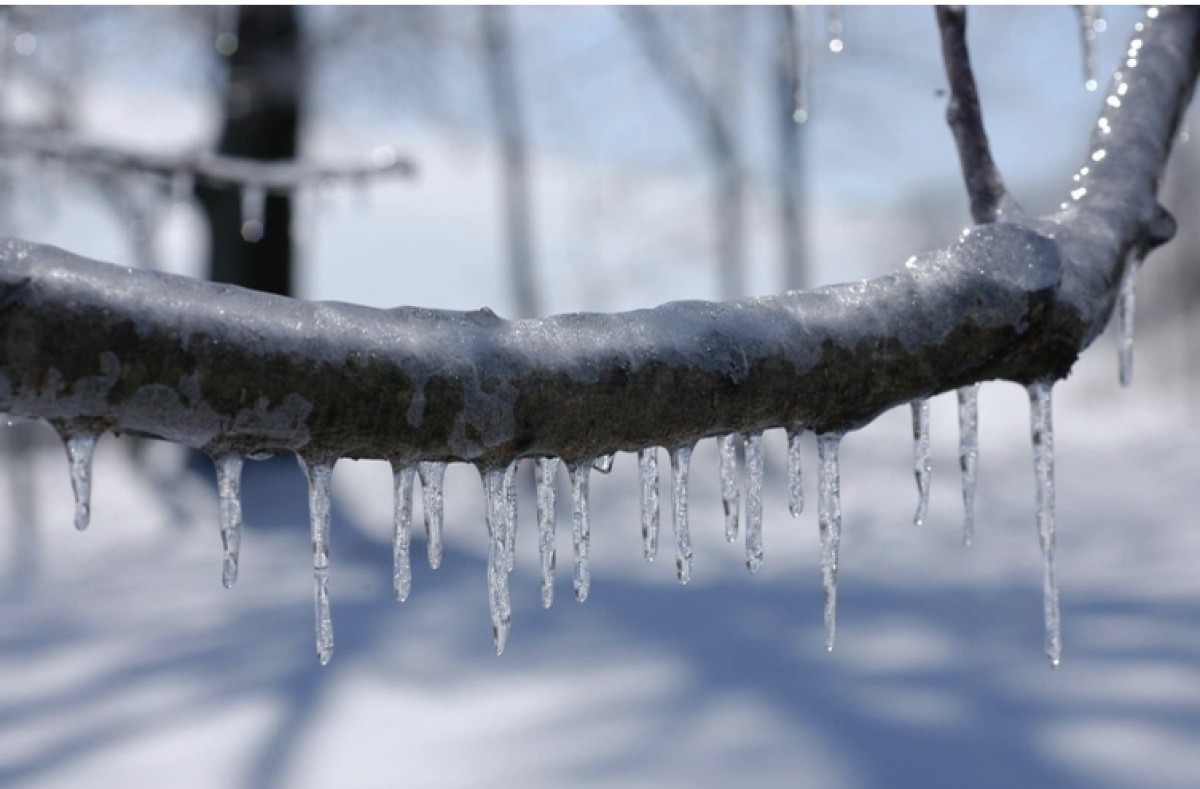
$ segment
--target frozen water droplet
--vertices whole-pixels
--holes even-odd
[[[737,475],[737,445],[742,438],[738,433],[732,433],[718,438],[720,484],[724,512],[725,532],[725,539],[732,543],[737,538],[740,501],[740,487]]]
[[[242,517],[240,494],[240,484],[243,465],[243,459],[239,456],[224,456],[215,461],[219,501],[219,513],[220,531],[223,548],[222,582],[226,589],[231,589],[237,581]]]
[[[913,460],[915,477],[919,496],[917,509],[914,518],[914,524],[919,527],[924,525],[928,513],[931,471],[930,430],[929,424],[930,410],[928,400],[920,399],[911,402],[913,424],[914,446]]]
[[[611,472],[614,462],[616,453],[611,453],[598,457],[593,463],[593,468],[603,474],[607,474]]]
[[[804,431],[803,427],[795,426],[787,431],[787,470],[788,476],[789,510],[792,517],[799,517],[803,511],[804,503],[802,480],[802,466],[801,441]]]
[[[263,186],[255,184],[247,184],[242,188],[241,195],[242,226],[241,233],[246,242],[256,243],[263,238],[265,231],[265,211],[266,191]]]
[[[314,603],[317,657],[321,665],[327,665],[333,655],[334,641],[329,592],[331,496],[332,462],[298,459],[308,481],[310,524],[313,559],[314,583]]]
[[[657,456],[657,448],[649,447],[639,451],[639,469],[640,475],[643,554],[646,561],[654,561],[657,550],[659,523],[659,486]]]
[[[747,569],[752,573],[757,573],[761,567],[764,555],[762,536],[762,499],[764,480],[764,457],[761,432],[746,435],[745,452],[747,482],[745,544]]]
[[[974,542],[975,528],[975,508],[976,472],[978,453],[978,395],[981,384],[977,383],[957,389],[960,435],[959,452],[964,508],[963,541],[965,545],[970,545]]]
[[[515,567],[516,537],[518,518],[518,506],[516,482],[519,465],[519,460],[513,460],[505,470],[503,485],[505,502],[506,528],[507,539],[506,552],[508,564],[507,569],[510,574]]]
[[[821,554],[821,565],[824,606],[825,647],[830,652],[834,646],[836,631],[838,552],[839,548],[841,528],[839,450],[842,433],[826,433],[817,436],[819,462],[818,501],[818,514]]]
[[[671,454],[673,519],[676,553],[677,577],[681,584],[689,583],[691,577],[692,551],[688,518],[687,484],[691,458],[694,445],[687,445],[676,448]]]
[[[573,537],[575,566],[574,589],[576,599],[580,602],[584,602],[589,594],[590,586],[590,570],[589,566],[590,538],[589,510],[588,505],[591,463],[586,462],[570,468],[573,504]]]
[[[70,466],[70,475],[75,501],[75,514],[74,518],[75,528],[80,531],[86,530],[90,521],[90,496],[93,458],[98,436],[91,432],[73,432],[64,438]]]
[[[511,626],[511,608],[508,584],[508,533],[507,499],[504,489],[505,469],[492,469],[481,472],[485,496],[485,515],[489,541],[487,576],[490,614],[492,623],[494,648],[497,655],[503,654]]]
[[[1135,289],[1137,276],[1141,268],[1142,258],[1137,255],[1131,255],[1128,260],[1122,277],[1118,300],[1119,342],[1119,377],[1122,387],[1129,387],[1132,382],[1134,330],[1135,320]]]
[[[554,578],[556,567],[556,495],[555,480],[561,461],[556,458],[538,458],[536,462],[537,482],[537,505],[539,529],[539,551],[541,567],[541,594],[542,606],[547,609],[552,606],[554,594]]]
[[[428,562],[431,569],[439,569],[442,559],[443,502],[444,478],[447,464],[440,462],[422,462],[418,464],[418,473],[422,488],[422,497],[424,521],[427,540],[427,548]]]
[[[1094,91],[1098,85],[1095,79],[1096,61],[1096,43],[1098,32],[1104,28],[1096,23],[1101,20],[1101,13],[1099,7],[1094,5],[1081,5],[1076,7],[1080,20],[1080,25],[1082,48],[1082,58],[1085,86],[1087,90]]]
[[[1045,639],[1045,651],[1052,665],[1057,667],[1061,660],[1061,639],[1059,599],[1055,568],[1054,469],[1051,382],[1038,382],[1028,387],[1031,404],[1031,427],[1036,485],[1036,504],[1039,539],[1043,557],[1043,580]]]
[[[413,495],[415,468],[409,463],[393,463],[394,506],[393,511],[393,588],[396,601],[405,602],[411,593],[412,575],[410,552],[413,511]]]

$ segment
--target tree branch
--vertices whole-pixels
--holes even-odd
[[[982,380],[1005,379],[1025,384],[1061,378],[1109,319],[1126,253],[1169,239],[1171,224],[1156,199],[1156,186],[1197,73],[1199,10],[1164,8],[1138,34],[1139,61],[1112,83],[1118,106],[1106,105],[1107,134],[1097,132],[1082,194],[1058,214],[1022,223],[1004,221],[976,228],[949,248],[911,259],[900,271],[867,282],[726,303],[682,302],[621,314],[581,314],[509,322],[486,310],[466,313],[407,307],[387,311],[336,303],[309,303],[163,274],[116,267],[25,242],[9,241],[0,250],[0,411],[51,420],[62,429],[108,430],[149,435],[221,453],[296,452],[313,459],[335,456],[469,461],[494,468],[518,456],[551,455],[578,463],[606,453],[655,445],[675,447],[707,436],[802,424],[818,433],[858,428],[892,406]]]

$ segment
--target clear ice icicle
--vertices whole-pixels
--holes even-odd
[[[1137,276],[1141,267],[1142,259],[1136,255],[1131,255],[1128,260],[1121,280],[1118,302],[1119,340],[1119,377],[1122,387],[1128,387],[1132,383],[1135,312],[1135,289]]]
[[[1045,629],[1045,650],[1052,666],[1057,667],[1061,660],[1061,639],[1059,599],[1055,568],[1054,466],[1052,412],[1052,382],[1038,382],[1028,387],[1031,405],[1031,428],[1036,484],[1036,503],[1038,531],[1043,560],[1043,598]]]
[[[505,502],[506,530],[507,540],[506,547],[507,563],[507,570],[511,573],[515,566],[516,540],[518,508],[516,481],[519,468],[519,460],[513,460],[505,470],[503,481],[503,487]]]
[[[492,622],[494,647],[497,656],[503,653],[511,626],[511,608],[508,584],[508,530],[507,499],[504,488],[505,469],[493,469],[481,472],[485,496],[485,514],[489,543],[487,570],[489,608]]]
[[[263,237],[265,232],[265,213],[266,191],[263,186],[255,184],[247,184],[241,190],[241,211],[242,217],[241,234],[244,240],[253,243],[260,241]]]
[[[412,574],[410,552],[413,511],[413,493],[415,469],[410,463],[393,464],[394,501],[393,522],[393,588],[396,601],[404,602],[411,592]]]
[[[1080,5],[1075,7],[1079,16],[1081,28],[1082,58],[1085,86],[1088,91],[1094,91],[1099,87],[1095,77],[1096,65],[1096,44],[1098,29],[1103,23],[1098,5]]]
[[[589,565],[590,543],[590,531],[588,502],[589,494],[589,482],[591,463],[582,463],[569,469],[572,488],[573,510],[573,537],[575,568],[574,591],[577,601],[584,602],[587,598],[590,588],[590,570]]]
[[[688,515],[687,484],[693,445],[677,447],[671,454],[673,520],[676,551],[677,578],[684,585],[690,581],[693,552],[691,542]]]
[[[824,607],[824,621],[825,647],[828,652],[833,650],[836,632],[838,554],[841,529],[839,451],[842,433],[828,433],[817,436],[819,463],[818,501],[818,514],[821,554],[821,566]]]
[[[609,474],[613,467],[616,453],[611,453],[601,456],[595,459],[592,464],[594,469],[603,474]]]
[[[220,531],[223,549],[222,581],[225,588],[231,589],[237,580],[242,522],[242,512],[240,496],[240,483],[244,460],[239,456],[224,456],[215,461],[219,502],[219,515]]]
[[[75,500],[75,511],[74,520],[75,528],[80,531],[86,530],[90,521],[90,496],[93,458],[98,436],[91,432],[73,432],[64,439],[69,460],[71,481]]]
[[[839,53],[843,51],[844,45],[842,16],[840,6],[831,6],[827,7],[826,25],[827,39],[829,50],[834,53]]]
[[[787,464],[789,503],[790,514],[794,517],[799,517],[803,511],[804,503],[802,480],[802,468],[801,439],[804,431],[802,427],[797,426],[787,430]]]
[[[740,502],[740,487],[737,475],[737,445],[742,437],[736,432],[719,437],[718,442],[720,486],[724,513],[725,537],[728,542],[733,542],[737,539]]]
[[[424,521],[427,540],[428,563],[431,569],[438,569],[442,560],[443,501],[444,479],[447,464],[440,462],[420,462],[417,467],[422,489],[422,497]]]
[[[790,5],[789,10],[791,22],[790,58],[795,80],[795,90],[793,98],[793,121],[798,124],[804,124],[808,119],[808,102],[807,93],[808,71],[808,43],[807,6]]]
[[[300,457],[300,464],[308,479],[310,524],[313,556],[314,584],[314,604],[317,656],[321,665],[327,665],[333,653],[334,641],[329,591],[331,495],[332,462],[307,461]]]
[[[930,407],[927,399],[919,399],[911,402],[914,441],[913,458],[914,474],[918,492],[918,504],[914,518],[914,524],[919,527],[924,525],[928,513],[931,471],[930,428],[929,424],[930,414]]]
[[[970,545],[974,542],[975,528],[975,509],[976,471],[978,455],[978,395],[981,384],[977,383],[957,389],[958,409],[960,433],[959,456],[961,472],[964,509],[963,539],[964,545]]]
[[[649,447],[639,451],[638,457],[639,465],[641,502],[641,521],[644,558],[648,561],[654,560],[657,550],[660,510],[659,503],[659,481],[657,457],[657,448]]]
[[[762,503],[764,468],[764,457],[761,432],[746,435],[745,451],[747,484],[746,489],[746,518],[745,535],[746,567],[752,573],[757,573],[763,562],[762,519]]]
[[[554,592],[554,579],[556,567],[556,494],[555,481],[561,461],[556,458],[539,458],[535,461],[537,480],[537,507],[539,530],[539,551],[541,571],[541,599],[543,608],[550,608],[553,602]]]

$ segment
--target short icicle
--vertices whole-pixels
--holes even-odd
[[[1142,261],[1140,256],[1130,254],[1121,281],[1118,302],[1119,340],[1119,378],[1121,386],[1128,387],[1132,384],[1135,311],[1135,289],[1137,276],[1140,270]]]
[[[503,488],[505,501],[506,529],[507,540],[506,549],[508,572],[512,572],[515,566],[516,538],[518,519],[518,506],[516,480],[519,467],[519,460],[513,460],[505,470],[503,481]]]
[[[802,480],[802,468],[801,439],[804,431],[803,427],[795,426],[787,430],[787,470],[788,478],[789,510],[792,517],[798,517],[803,513],[804,503]]]
[[[541,571],[541,600],[543,608],[551,608],[554,596],[554,579],[556,568],[556,495],[555,481],[561,461],[557,458],[537,458],[536,463],[537,485],[537,507],[539,530],[539,551]]]
[[[681,584],[687,584],[690,580],[693,554],[688,519],[688,498],[687,487],[690,462],[694,445],[686,445],[677,448],[671,452],[673,521],[676,550],[677,577]]]
[[[1061,635],[1059,599],[1055,568],[1054,471],[1052,409],[1052,382],[1043,381],[1030,385],[1028,389],[1031,405],[1031,427],[1036,485],[1036,501],[1038,532],[1043,558],[1043,600],[1045,627],[1045,651],[1052,667],[1057,667],[1061,661]]]
[[[329,664],[334,648],[334,640],[329,591],[331,499],[331,484],[333,461],[298,459],[308,481],[310,525],[313,557],[314,585],[314,604],[316,639],[316,649],[319,662],[322,666]]]
[[[411,463],[394,463],[392,467],[394,488],[393,535],[393,586],[395,599],[400,602],[406,601],[411,591],[412,575],[410,552],[413,511],[413,493],[415,469]]]
[[[77,431],[64,436],[64,441],[69,460],[71,482],[75,500],[74,524],[77,530],[83,531],[88,528],[90,521],[90,507],[93,458],[98,437],[95,432]]]
[[[641,521],[643,548],[643,556],[648,561],[653,561],[657,552],[660,513],[659,498],[659,479],[656,447],[649,447],[639,451],[638,455],[640,479],[641,505]]]
[[[1089,91],[1094,91],[1099,87],[1095,78],[1096,64],[1096,44],[1099,28],[1103,23],[1099,7],[1095,5],[1080,5],[1075,7],[1079,17],[1081,28],[1082,61],[1083,67],[1085,88]]]
[[[838,553],[839,548],[841,528],[839,450],[842,433],[826,433],[817,436],[819,463],[818,499],[818,515],[821,551],[821,565],[824,606],[825,649],[832,652],[836,634]]]
[[[957,389],[960,436],[959,451],[964,509],[963,536],[963,545],[972,545],[975,535],[975,509],[976,473],[978,454],[978,395],[981,384],[977,383]]]
[[[793,121],[798,124],[805,124],[809,118],[807,93],[808,71],[808,34],[807,13],[809,9],[805,6],[792,5],[788,7],[791,20],[791,37],[789,53],[795,78],[795,90],[793,98]]]
[[[616,453],[610,453],[600,456],[594,460],[592,465],[595,470],[603,474],[609,474],[613,467],[615,459]]]
[[[239,563],[240,540],[242,527],[242,513],[240,493],[240,482],[244,462],[242,456],[226,455],[215,460],[219,501],[219,515],[220,533],[223,547],[222,580],[225,589],[232,589],[237,580]]]
[[[827,43],[830,51],[836,54],[842,52],[844,48],[842,13],[841,7],[835,5],[827,7],[826,22]]]
[[[504,480],[506,469],[481,470],[485,499],[485,515],[489,544],[487,567],[488,599],[493,631],[493,641],[496,654],[501,655],[504,650],[511,626],[512,617],[508,583],[508,516]]]
[[[575,568],[574,591],[577,602],[583,602],[587,599],[590,589],[590,569],[589,565],[590,543],[589,505],[589,480],[592,462],[584,462],[572,467],[570,471],[570,479],[572,487],[573,509],[573,537]]]
[[[417,467],[422,490],[422,497],[425,531],[426,530],[428,563],[431,569],[439,569],[442,560],[443,548],[442,542],[444,477],[447,464],[440,462],[420,462]]]
[[[737,446],[742,437],[736,432],[719,437],[718,442],[720,484],[724,513],[725,537],[728,542],[733,542],[737,539],[740,502],[740,487],[737,475]]]
[[[241,210],[242,216],[241,235],[245,241],[253,243],[259,242],[265,234],[265,206],[267,195],[264,187],[256,184],[247,184],[242,188],[241,197]]]
[[[928,513],[931,471],[930,428],[929,424],[930,414],[928,399],[919,399],[911,402],[913,422],[914,448],[913,458],[914,472],[918,493],[918,505],[914,517],[914,524],[919,527],[924,525]]]
[[[746,467],[746,515],[745,538],[746,567],[753,574],[758,572],[762,565],[764,556],[762,534],[762,500],[764,480],[764,456],[761,432],[746,435],[745,451]]]

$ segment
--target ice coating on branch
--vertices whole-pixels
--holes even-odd
[[[694,445],[686,445],[677,448],[671,452],[673,521],[676,550],[677,577],[681,584],[689,583],[691,577],[692,549],[688,519],[687,485],[690,463]]]
[[[427,540],[427,548],[428,562],[431,569],[438,569],[441,563],[443,551],[442,542],[444,477],[447,464],[440,462],[420,462],[417,467],[418,473],[422,488],[423,515]]]
[[[413,511],[413,494],[415,470],[412,464],[393,464],[394,503],[393,522],[393,588],[396,601],[404,602],[411,592],[412,574],[410,552]]]
[[[516,481],[519,468],[519,460],[514,460],[506,467],[503,482],[503,487],[505,502],[506,530],[507,537],[506,552],[508,565],[507,570],[511,573],[515,565],[516,537],[518,518],[518,507]]]
[[[913,456],[914,472],[918,493],[918,504],[913,523],[919,527],[924,525],[928,512],[931,470],[930,426],[929,428],[930,408],[927,398],[911,402],[913,425],[914,445]]]
[[[598,457],[593,463],[593,468],[603,474],[607,474],[611,472],[614,462],[616,453],[611,453]]]
[[[263,186],[256,184],[247,184],[241,190],[241,209],[242,217],[241,234],[244,240],[253,243],[260,241],[265,233],[265,213],[266,191]]]
[[[737,445],[741,438],[739,434],[733,433],[722,436],[718,439],[719,469],[722,501],[724,510],[725,537],[728,542],[734,542],[737,536],[740,501],[740,488],[737,476]]]
[[[762,517],[762,504],[764,469],[764,457],[761,431],[747,435],[745,446],[746,474],[746,515],[745,538],[746,566],[752,574],[758,572],[763,562]]]
[[[639,451],[638,455],[641,499],[641,523],[644,558],[648,561],[653,561],[657,551],[660,512],[659,501],[659,479],[656,447],[649,447]]]
[[[590,531],[588,505],[591,463],[582,463],[569,469],[572,488],[573,510],[573,539],[575,564],[574,591],[577,601],[585,602],[590,589],[590,572],[589,563],[590,541]]]
[[[839,548],[841,528],[839,450],[842,433],[826,433],[817,436],[819,465],[818,476],[818,515],[821,557],[821,566],[824,608],[825,649],[832,652],[836,634],[838,552]]]
[[[537,481],[537,507],[539,531],[539,552],[541,572],[541,600],[543,608],[551,608],[554,596],[554,579],[556,567],[556,492],[555,481],[561,461],[557,458],[538,458],[535,462]]]
[[[1036,503],[1038,531],[1043,560],[1043,584],[1045,632],[1045,650],[1052,666],[1057,667],[1061,661],[1061,633],[1058,589],[1055,570],[1054,463],[1052,413],[1052,382],[1038,382],[1028,387],[1031,404],[1031,428],[1036,486]]]
[[[1096,91],[1098,84],[1095,76],[1096,66],[1096,42],[1098,34],[1105,29],[1106,24],[1102,17],[1099,7],[1094,5],[1080,5],[1075,7],[1079,16],[1082,48],[1082,58],[1085,86],[1088,91]]]
[[[78,431],[64,434],[64,442],[68,456],[71,482],[74,494],[75,504],[74,524],[77,530],[82,531],[87,530],[90,520],[90,498],[93,457],[98,437],[94,432]]]
[[[231,589],[237,580],[242,522],[242,512],[240,494],[240,483],[244,460],[241,456],[231,455],[218,458],[215,462],[219,503],[219,518],[220,532],[223,548],[222,581],[225,588]]]
[[[795,426],[787,430],[787,465],[789,504],[789,512],[794,517],[799,517],[803,511],[804,503],[802,480],[802,466],[801,443],[804,430],[801,426]]]
[[[512,617],[508,583],[509,568],[508,547],[508,525],[507,500],[504,487],[505,469],[490,469],[481,472],[485,498],[485,518],[489,540],[489,547],[487,563],[487,576],[489,609],[492,623],[494,648],[497,656],[503,653],[511,626]]]
[[[975,532],[975,508],[976,472],[978,453],[978,395],[981,384],[977,383],[957,389],[959,425],[960,429],[959,454],[964,508],[963,543],[969,545],[973,544]]]
[[[329,591],[331,495],[332,462],[298,459],[307,478],[309,491],[309,508],[313,561],[314,583],[314,607],[317,657],[321,665],[327,665],[333,655],[334,643]]]
[[[1136,254],[1129,257],[1122,277],[1118,299],[1119,345],[1119,377],[1122,387],[1131,386],[1133,370],[1133,353],[1135,318],[1135,292],[1136,280],[1142,264],[1142,258]]]

